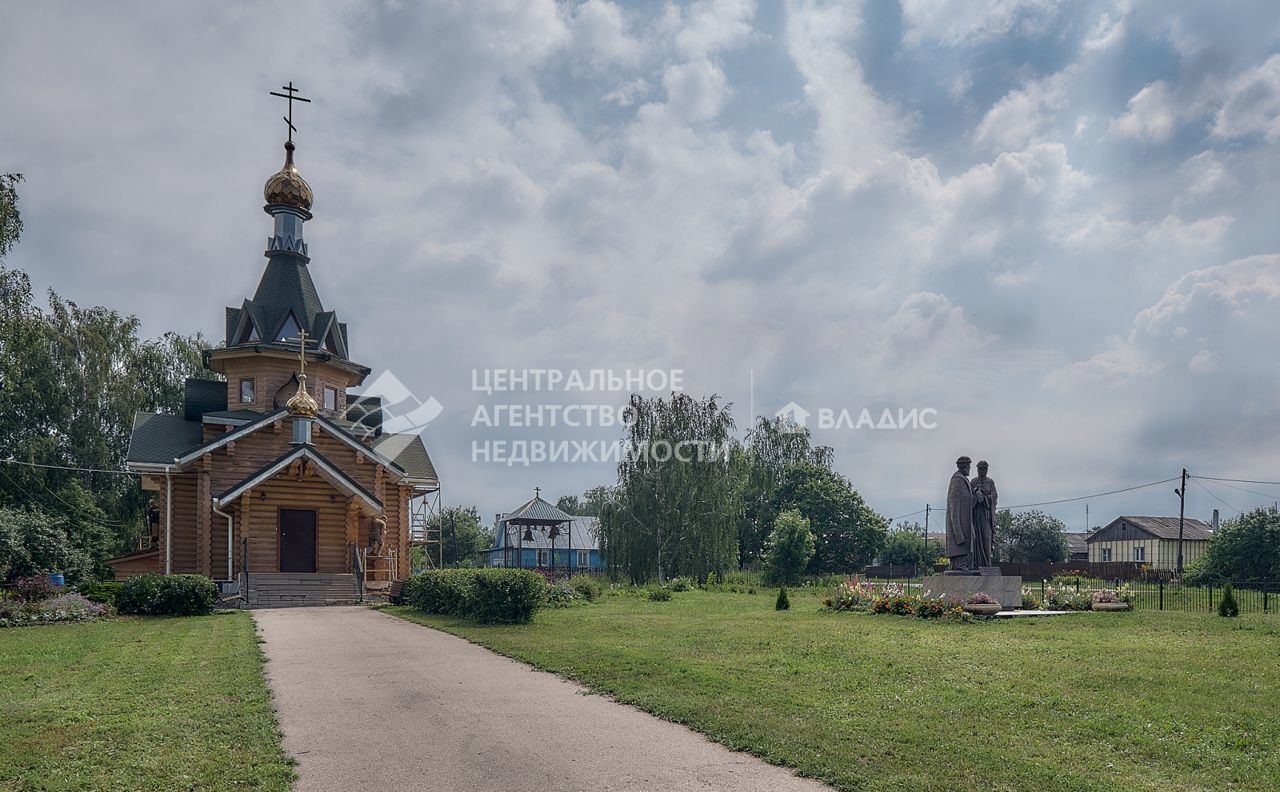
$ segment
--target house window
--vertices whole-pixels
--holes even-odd
[[[1101,562],[1108,562],[1112,561],[1112,548],[1101,548]]]
[[[1134,549],[1134,562],[1145,562],[1145,546],[1135,546]]]
[[[537,549],[537,566],[542,567],[548,565],[548,550],[544,549]]]
[[[338,407],[337,400],[338,398],[337,389],[331,386],[325,385],[323,391],[323,405],[325,410],[330,411],[336,411]]]
[[[579,550],[575,552],[577,556],[576,561],[576,565],[580,567],[586,567],[590,565],[590,558],[588,550]]]
[[[239,380],[239,401],[243,404],[253,403],[255,401],[254,382],[252,378]]]

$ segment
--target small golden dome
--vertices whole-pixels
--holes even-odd
[[[314,418],[318,412],[319,406],[306,390],[306,374],[300,374],[298,378],[298,389],[296,394],[287,401],[286,408],[289,415],[297,417]]]
[[[286,159],[282,169],[267,180],[264,187],[264,197],[268,205],[286,205],[309,211],[313,201],[312,190],[299,174],[293,160],[294,145],[290,142],[285,144]]]

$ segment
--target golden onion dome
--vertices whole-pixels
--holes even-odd
[[[285,205],[309,211],[313,201],[312,190],[299,174],[293,160],[293,153],[296,147],[288,141],[285,145],[286,153],[286,160],[281,170],[270,177],[264,185],[264,197],[268,205]]]
[[[320,406],[306,390],[306,375],[301,373],[298,377],[298,391],[286,403],[286,409],[289,415],[297,417],[314,418]]]

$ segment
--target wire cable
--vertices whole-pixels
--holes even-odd
[[[1211,490],[1206,485],[1195,479],[1191,480],[1199,487],[1220,503],[1240,515],[1241,510],[1228,503]]]
[[[11,458],[6,459],[0,459],[0,462],[44,469],[51,469],[78,472],[130,475],[143,475],[139,472],[124,470],[111,470],[58,465],[44,464],[24,461]]]
[[[1061,499],[1042,502],[1003,507],[1010,510],[1060,504],[1103,497],[1138,490],[1158,485],[1165,484],[1180,480],[1181,476],[1176,476],[1166,479],[1110,491]]]

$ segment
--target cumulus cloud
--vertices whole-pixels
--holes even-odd
[[[1127,102],[1127,112],[1112,120],[1111,129],[1117,135],[1148,143],[1160,143],[1168,139],[1174,130],[1178,117],[1178,112],[1168,86],[1164,81],[1158,80],[1146,85]]]
[[[1053,116],[1065,105],[1067,84],[1071,75],[1065,71],[1041,79],[1028,81],[1021,88],[1012,90],[988,110],[974,132],[974,140],[979,146],[1002,151],[1025,147],[1028,143],[1041,141],[1053,120]]]
[[[951,45],[983,43],[1010,33],[1031,34],[1044,31],[1053,21],[1058,11],[1059,0],[902,0],[902,13],[906,29],[904,40],[907,44],[917,45],[927,41],[935,41]]]
[[[1249,366],[1251,340],[1271,324],[1271,316],[1280,304],[1280,254],[1250,257],[1188,273],[1169,286],[1158,302],[1137,313],[1127,337],[1113,339],[1110,348],[1091,357],[1056,370],[1048,376],[1047,383],[1056,387],[1087,383],[1121,384],[1135,377],[1188,369],[1197,373],[1210,373],[1220,368],[1223,349],[1246,357],[1235,362]]]
[[[905,47],[868,25],[856,3],[790,0],[779,14],[756,14],[752,2],[671,2],[654,9],[601,0],[573,4],[532,2],[324,6],[302,17],[270,4],[151,10],[146,23],[93,6],[70,18],[37,4],[9,16],[0,31],[0,65],[48,77],[0,82],[0,130],[12,167],[29,173],[22,189],[26,234],[9,262],[84,303],[99,302],[140,314],[147,332],[203,330],[216,337],[222,304],[237,305],[259,277],[264,223],[257,188],[280,163],[279,111],[264,94],[303,62],[315,103],[300,110],[299,166],[316,191],[316,219],[306,226],[320,295],[350,323],[355,356],[446,405],[427,438],[453,497],[494,511],[536,476],[549,490],[571,492],[612,479],[610,464],[522,469],[471,462],[472,369],[490,367],[683,368],[690,391],[721,394],[738,404],[739,422],[784,404],[937,406],[942,424],[935,434],[822,437],[879,508],[931,496],[937,482],[916,478],[924,460],[949,459],[980,435],[1016,493],[1056,496],[1066,470],[1090,469],[1106,485],[1154,462],[1183,403],[1229,383],[1236,412],[1266,421],[1270,407],[1239,394],[1280,393],[1274,372],[1257,364],[1276,305],[1265,284],[1274,267],[1239,258],[1274,241],[1263,205],[1277,174],[1259,145],[1269,133],[1261,57],[1229,65],[1240,77],[1183,85],[1183,66],[1154,67],[1147,86],[1200,104],[1163,123],[1146,96],[1123,111],[1073,88],[1148,50],[1129,48],[1150,26],[1123,5],[1077,13],[1047,2],[904,4]],[[1156,163],[1115,144],[1128,134],[1170,144]],[[1112,137],[1069,132],[1074,122],[1124,113]],[[1133,443],[1127,459],[1097,461],[1091,449],[1122,438]],[[206,266],[221,268],[205,294],[177,301]],[[1060,37],[1090,62],[1060,63]],[[967,48],[961,63],[938,57],[936,44]],[[160,105],[135,87],[154,84],[171,99]],[[1200,25],[1201,39],[1231,43],[1231,37]],[[556,394],[518,394],[517,399],[554,401]],[[1010,63],[1012,44],[1028,62]]]
[[[1238,76],[1227,87],[1225,100],[1215,116],[1212,127],[1214,137],[1226,140],[1255,135],[1260,136],[1272,143],[1280,141],[1280,53],[1268,58],[1263,64]]]

